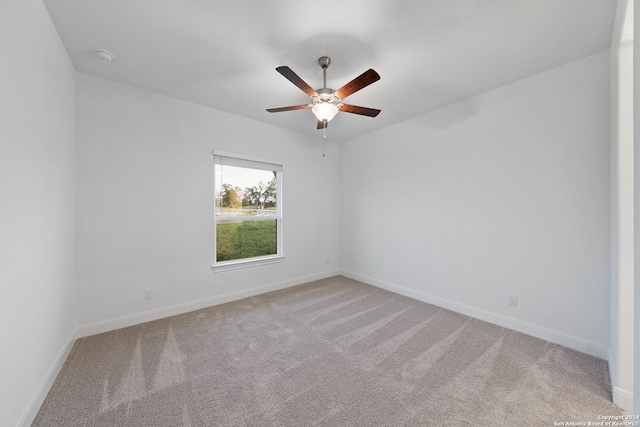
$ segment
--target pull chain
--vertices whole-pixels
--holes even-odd
[[[327,156],[325,156],[326,138],[326,134],[327,122],[325,119],[323,129],[323,158]]]

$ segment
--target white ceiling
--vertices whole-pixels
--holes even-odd
[[[264,109],[308,103],[309,97],[274,70],[277,66],[287,65],[314,88],[322,87],[322,71],[316,62],[320,56],[329,55],[333,62],[328,70],[328,86],[337,89],[369,68],[376,69],[382,79],[347,98],[348,103],[383,110],[376,119],[341,112],[329,124],[327,139],[342,141],[382,128],[468,97],[607,49],[610,45],[617,1],[609,0],[330,0],[312,2],[304,0],[43,0],[77,70],[322,138],[322,130],[316,130],[316,119],[309,110],[269,113]],[[92,51],[97,48],[105,49],[116,55],[112,63],[98,59]]]

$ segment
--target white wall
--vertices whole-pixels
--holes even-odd
[[[78,77],[78,226],[77,230],[79,306],[79,335],[85,335],[197,308],[238,297],[336,274],[338,261],[339,179],[338,149],[336,143],[327,142],[327,157],[322,157],[322,140],[154,93],[80,73]],[[285,258],[282,263],[214,273],[210,267],[213,260],[213,161],[211,150],[221,150],[283,161],[284,250]],[[144,301],[144,289],[154,289],[155,299]]]
[[[38,0],[5,0],[0,3],[0,51],[3,55],[0,70],[0,142],[2,150],[0,157],[0,329],[0,426],[29,425],[74,338],[75,242],[75,71],[42,2]]]
[[[623,28],[614,31],[611,49],[611,170],[612,183],[611,218],[611,316],[609,361],[613,401],[625,410],[632,411],[633,381],[633,374],[634,258],[634,223],[633,200],[634,185],[633,180],[634,171],[633,148],[633,43],[622,38]],[[623,27],[626,10],[626,0],[619,0],[616,27]]]
[[[640,39],[640,25],[635,25],[636,22],[640,23],[640,7],[634,7],[634,64],[638,64],[634,67],[633,73],[634,89],[634,218],[636,218],[634,233],[634,242],[635,248],[640,248],[640,225],[637,225],[637,219],[640,218],[640,42],[635,42]],[[633,414],[640,414],[640,273],[634,276],[634,351],[634,391]],[[635,250],[634,255],[634,271],[640,272],[640,250]]]
[[[609,52],[603,52],[347,142],[341,146],[341,269],[347,275],[606,358],[609,341],[610,222],[609,99]],[[508,306],[508,295],[518,296],[518,307]]]

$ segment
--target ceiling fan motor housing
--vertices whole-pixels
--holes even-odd
[[[318,95],[319,96],[317,96],[320,101],[328,102],[332,101],[332,98],[335,98],[335,100],[339,100],[338,99],[335,95],[335,90],[328,88],[324,87],[326,88],[317,89],[316,91]]]

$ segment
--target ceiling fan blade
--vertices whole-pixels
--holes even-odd
[[[338,98],[343,99],[367,86],[375,82],[381,78],[378,73],[371,68],[336,91],[335,94]]]
[[[317,96],[317,92],[303,80],[294,72],[287,66],[281,66],[276,68],[276,72],[277,71],[299,88],[310,97]]]
[[[309,108],[309,104],[303,104],[301,105],[291,106],[285,107],[273,108],[267,109],[267,111],[272,113],[277,112],[291,111],[296,110],[307,109]]]
[[[345,112],[362,115],[372,117],[376,117],[381,111],[381,110],[347,104],[342,104],[339,111]]]
[[[328,127],[328,122],[326,122],[322,120],[318,120],[317,125],[317,129],[324,129]]]

